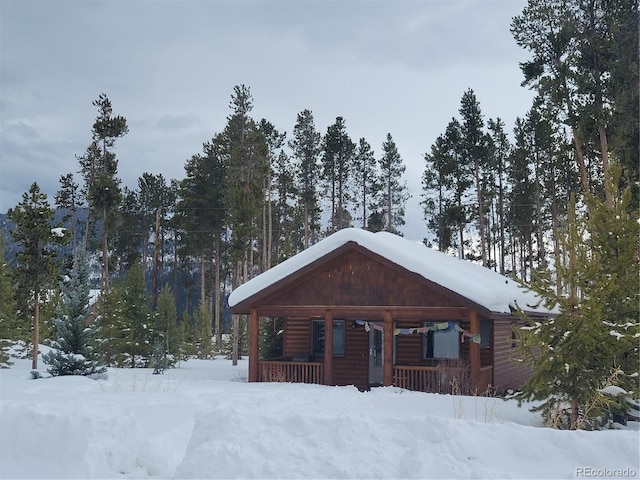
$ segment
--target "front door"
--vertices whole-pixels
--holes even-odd
[[[383,332],[379,329],[372,327],[369,332],[369,385],[383,384],[383,369],[384,361],[383,338]],[[376,325],[382,326],[382,322]]]

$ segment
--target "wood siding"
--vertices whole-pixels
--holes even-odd
[[[496,321],[494,325],[494,344],[495,348],[494,363],[494,387],[497,392],[502,393],[509,389],[518,389],[531,375],[531,370],[520,363],[516,361],[518,354],[512,347],[513,343],[512,338],[512,324],[524,325],[521,320],[512,320],[506,319],[503,321]]]
[[[369,388],[369,335],[361,325],[355,325],[355,320],[375,321],[384,325],[387,332],[392,328],[414,328],[423,326],[424,322],[456,321],[463,330],[471,331],[471,318],[477,313],[481,331],[487,333],[482,327],[487,321],[492,323],[491,341],[487,347],[479,349],[479,364],[475,361],[476,383],[489,383],[498,393],[517,388],[529,378],[531,372],[512,360],[516,353],[511,348],[511,325],[515,318],[487,311],[458,294],[443,288],[356,245],[349,245],[258,293],[241,308],[252,308],[263,317],[276,316],[284,318],[283,353],[281,361],[296,363],[303,362],[315,362],[324,366],[324,381],[336,385],[354,385],[360,388]],[[404,382],[413,389],[436,383],[446,390],[453,387],[452,378],[458,378],[470,385],[471,355],[471,342],[467,339],[460,344],[460,360],[438,360],[424,358],[422,334],[393,335],[391,342],[386,336],[385,356],[393,355],[393,364],[385,363],[385,382]],[[344,355],[333,355],[330,362],[325,362],[324,352],[313,353],[312,328],[314,319],[324,322],[326,318],[345,322],[345,336]],[[280,366],[270,367],[268,373],[273,378],[281,377]],[[304,367],[291,366],[295,371],[295,377],[305,376]],[[259,361],[255,352],[249,363]]]
[[[265,301],[264,305],[361,305],[376,306],[389,305],[457,307],[461,305],[434,288],[429,288],[427,280],[417,281],[417,275],[413,275],[403,269],[395,268],[354,248],[340,257],[310,272],[291,285],[282,288]]]

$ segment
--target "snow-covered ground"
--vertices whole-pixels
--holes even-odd
[[[491,398],[424,394],[388,387],[361,393],[353,387],[331,387],[295,384],[247,383],[247,362],[242,360],[236,368],[226,359],[207,361],[191,360],[158,376],[147,369],[109,369],[108,379],[94,380],[83,377],[31,378],[29,360],[17,360],[11,369],[0,369],[0,478],[87,478],[317,478],[639,478],[639,431],[633,429],[584,432],[559,431],[542,427],[539,417],[514,402]]]

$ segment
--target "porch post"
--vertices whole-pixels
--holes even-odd
[[[480,378],[480,370],[481,366],[480,357],[480,344],[471,341],[470,346],[470,356],[471,378],[471,385],[473,389],[477,389]],[[471,334],[480,334],[480,324],[477,311],[471,309],[470,314],[470,330]]]
[[[258,382],[258,370],[259,348],[259,319],[257,309],[253,308],[250,310],[249,327],[249,355],[248,378],[248,382]]]
[[[383,337],[383,347],[384,351],[383,360],[383,386],[391,386],[393,383],[393,317],[390,311],[385,311],[384,314]]]
[[[325,313],[325,334],[324,357],[324,385],[333,385],[333,312],[328,309]]]

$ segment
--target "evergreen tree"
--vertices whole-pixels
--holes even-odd
[[[263,188],[266,193],[266,200],[263,204],[262,213],[262,250],[261,254],[262,258],[260,272],[265,271],[273,266],[272,258],[274,253],[274,243],[273,230],[274,223],[273,210],[274,176],[275,178],[274,170],[278,166],[276,153],[285,144],[286,133],[280,133],[273,124],[265,119],[261,119],[257,126],[258,130],[263,134],[266,141],[267,149],[267,172],[264,180],[264,184]]]
[[[268,146],[266,138],[249,115],[253,107],[253,100],[249,88],[244,85],[235,86],[230,105],[233,112],[229,117],[224,133],[225,146],[229,156],[228,182],[227,187],[229,212],[232,235],[230,250],[231,260],[236,267],[233,282],[234,287],[254,276],[254,240],[258,240],[258,219],[266,197],[265,182],[268,171]]]
[[[354,188],[357,193],[354,197],[354,203],[361,213],[355,217],[361,220],[363,229],[367,228],[368,219],[379,205],[379,195],[381,187],[378,177],[378,165],[373,151],[370,145],[365,138],[361,138],[358,143],[354,158],[354,171],[353,176],[354,184]]]
[[[120,337],[119,351],[130,359],[130,367],[144,366],[148,363],[153,351],[153,327],[149,308],[143,270],[137,261],[131,267],[122,285],[122,304],[117,330]]]
[[[493,167],[493,182],[492,182],[494,205],[493,211],[495,215],[494,227],[492,231],[494,238],[492,243],[495,249],[494,256],[499,273],[504,275],[505,271],[506,243],[506,215],[507,181],[508,157],[510,153],[511,146],[504,130],[505,124],[499,117],[494,120],[490,119],[488,123],[488,128],[491,133],[491,149],[492,161],[490,162]]]
[[[125,117],[113,114],[111,102],[105,94],[100,94],[99,98],[93,101],[93,105],[98,107],[99,114],[92,127],[93,140],[85,155],[79,158],[82,173],[85,180],[84,190],[91,211],[94,216],[102,221],[102,236],[101,240],[102,254],[101,286],[106,292],[109,287],[109,238],[116,226],[118,208],[121,198],[120,180],[117,176],[118,161],[112,150],[116,139],[128,133],[128,127]]]
[[[169,366],[174,362],[181,359],[181,354],[182,348],[177,319],[175,300],[169,287],[165,285],[162,290],[158,299],[158,310],[155,329],[156,338],[154,344],[156,350],[154,353],[155,366],[159,366],[164,369]]]
[[[549,110],[554,111],[558,121],[570,128],[575,158],[583,193],[604,194],[607,205],[611,206],[612,199],[603,187],[603,180],[607,175],[612,153],[625,168],[625,182],[630,185],[638,176],[638,53],[638,0],[529,0],[527,7],[513,19],[511,30],[517,44],[531,52],[532,59],[521,64],[525,84],[534,88]]]
[[[319,233],[319,223],[320,209],[318,195],[318,191],[320,172],[319,158],[321,151],[322,136],[316,131],[312,112],[306,109],[298,114],[296,124],[293,130],[293,137],[289,142],[289,146],[292,150],[295,161],[296,182],[299,199],[299,203],[302,207],[302,214],[304,229],[304,248],[315,242]]]
[[[532,284],[532,289],[541,296],[548,307],[556,306],[560,312],[551,320],[533,323],[520,332],[520,348],[526,364],[533,368],[533,376],[522,388],[518,395],[520,399],[542,400],[539,409],[551,424],[572,428],[588,428],[598,424],[593,418],[584,418],[581,414],[593,416],[602,412],[587,407],[598,403],[598,392],[612,376],[612,372],[623,369],[622,384],[631,391],[638,391],[638,352],[637,337],[640,333],[637,281],[639,273],[637,258],[639,231],[637,218],[629,213],[630,192],[627,192],[615,202],[613,209],[595,197],[590,197],[592,218],[584,214],[576,215],[575,200],[569,206],[569,219],[560,243],[568,256],[566,263],[554,267],[562,285],[561,294],[557,293],[555,279],[550,271],[540,275]],[[562,420],[562,411],[566,408],[570,413],[568,419]],[[617,186],[617,179],[609,178],[609,187]]]
[[[163,248],[164,228],[167,222],[167,216],[172,209],[176,199],[174,190],[168,185],[162,174],[155,175],[145,172],[138,180],[138,189],[137,194],[143,229],[153,232],[151,236],[153,251],[151,252],[153,267],[151,294],[151,309],[153,313],[157,311],[159,272],[162,257],[161,252]],[[150,242],[144,241],[143,256],[145,266],[148,253],[146,247]]]
[[[531,263],[533,256],[533,240],[534,208],[532,201],[534,197],[534,186],[531,180],[532,175],[530,170],[532,162],[530,156],[532,149],[531,136],[525,120],[518,118],[514,128],[515,144],[509,159],[510,166],[507,171],[511,186],[507,216],[509,221],[509,230],[512,241],[513,271],[523,280],[527,280],[533,267]]]
[[[21,295],[22,310],[33,314],[33,352],[32,369],[37,370],[38,347],[40,340],[40,307],[43,300],[42,293],[52,286],[59,271],[59,264],[57,252],[54,246],[66,244],[68,237],[60,226],[54,224],[54,212],[50,207],[46,194],[42,193],[37,183],[33,183],[28,192],[23,193],[21,202],[16,207],[9,209],[7,216],[14,223],[15,228],[11,233],[13,240],[20,245],[20,250],[16,253],[17,265],[13,268],[14,280]]]
[[[487,139],[483,131],[484,123],[479,104],[472,89],[468,89],[463,95],[459,112],[462,118],[461,129],[460,127],[462,161],[470,166],[475,183],[476,203],[474,207],[474,216],[477,220],[480,245],[480,255],[483,266],[487,266],[486,227],[485,196],[486,198],[485,179],[488,159],[487,150]]]
[[[8,367],[11,363],[7,350],[10,346],[13,340],[18,340],[20,336],[18,327],[16,301],[9,274],[4,258],[5,254],[5,238],[4,233],[0,231],[0,368]]]
[[[67,210],[68,211],[63,218],[63,222],[69,222],[68,228],[71,233],[71,246],[74,250],[77,245],[77,238],[78,210],[81,206],[81,202],[79,186],[75,181],[72,172],[60,177],[59,181],[61,187],[54,197],[57,208]]]
[[[445,251],[450,247],[458,248],[459,258],[465,258],[465,248],[468,242],[465,237],[466,230],[469,219],[468,190],[473,183],[470,165],[462,160],[462,148],[461,125],[454,117],[447,126],[444,134],[440,135],[431,149],[431,153],[425,155],[426,168],[423,177],[424,199],[422,203],[427,224],[436,234],[440,251]]]
[[[352,200],[351,195],[351,173],[353,166],[353,157],[355,146],[347,134],[345,120],[341,117],[337,117],[336,122],[328,127],[324,140],[324,153],[322,159],[322,178],[325,183],[325,187],[331,192],[331,218],[330,231],[334,232],[351,225],[351,217],[348,210],[349,205]]]
[[[284,324],[284,320],[280,316],[269,320],[260,322],[260,333],[259,352],[260,358],[264,359],[281,358],[283,353],[283,337],[282,333]]]
[[[121,278],[143,254],[146,259],[147,244],[150,236],[149,226],[144,223],[139,198],[136,192],[125,187],[122,193],[121,202],[119,206],[119,211],[118,228],[113,237],[113,256],[118,258],[118,268],[117,273]]]
[[[197,353],[199,359],[212,359],[213,353],[211,313],[207,304],[201,303],[194,313],[195,341],[198,346]]]
[[[588,222],[589,234],[587,243],[592,255],[592,279],[588,293],[590,301],[599,306],[602,323],[609,329],[607,339],[612,351],[610,363],[612,368],[621,369],[623,374],[619,379],[621,387],[628,391],[639,392],[639,370],[640,363],[638,337],[640,337],[640,292],[638,288],[638,278],[640,278],[640,263],[637,256],[640,251],[640,227],[631,187],[624,187],[622,191],[618,191],[624,166],[612,162],[609,169],[609,177],[605,186],[611,192],[609,205],[593,195],[589,197],[591,217]]]
[[[123,291],[122,280],[115,281],[108,292],[101,292],[100,296],[96,305],[97,315],[96,321],[97,325],[96,352],[101,356],[102,362],[109,366],[114,366],[119,367],[124,365],[124,358],[121,352],[125,350],[123,343],[127,345],[130,343],[129,337],[131,333],[130,327],[122,322],[122,308],[123,304],[122,297]]]
[[[294,255],[303,248],[304,242],[304,233],[300,228],[300,219],[295,207],[295,202],[297,195],[294,178],[294,172],[289,157],[285,152],[281,150],[277,160],[275,184],[276,193],[275,214],[276,223],[275,242],[275,263],[279,263],[288,258]]]
[[[395,143],[390,133],[388,133],[385,141],[382,146],[383,155],[380,161],[380,176],[381,192],[384,200],[383,201],[382,209],[386,217],[386,230],[393,233],[400,234],[399,227],[405,224],[404,217],[406,201],[409,199],[406,182],[401,180],[406,168],[398,151]]]
[[[425,168],[422,178],[423,191],[421,204],[423,208],[423,215],[428,228],[434,233],[439,251],[445,252],[454,245],[454,226],[450,223],[448,213],[451,202],[451,193],[453,185],[453,179],[451,175],[453,170],[452,159],[449,153],[444,137],[440,135],[431,147],[430,152],[424,154]]]
[[[89,284],[89,267],[86,254],[83,250],[76,250],[73,267],[68,278],[62,285],[62,300],[57,310],[57,317],[54,321],[57,331],[57,340],[50,345],[55,349],[42,356],[45,364],[49,365],[48,371],[52,376],[73,375],[82,375],[86,376],[100,374],[106,372],[106,367],[100,365],[94,360],[93,345],[93,338],[95,334],[94,324],[89,323],[88,318],[90,285]]]

